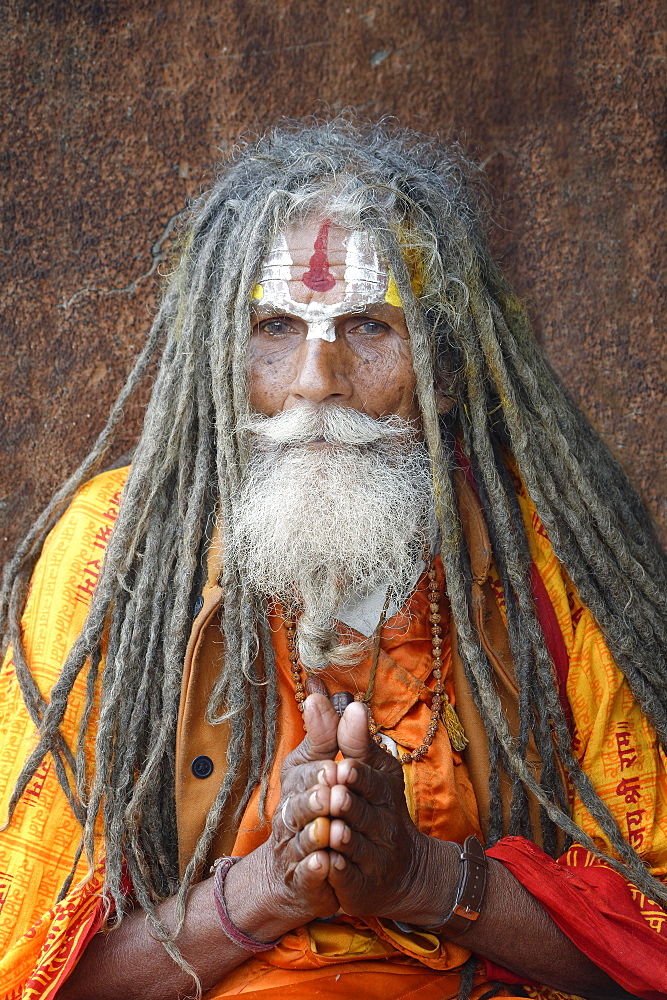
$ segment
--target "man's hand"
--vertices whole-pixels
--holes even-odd
[[[416,924],[436,923],[449,908],[458,876],[458,849],[418,832],[410,819],[404,797],[401,765],[369,740],[365,708],[357,703],[348,707],[341,721],[325,697],[311,694],[306,705],[307,739],[284,761],[283,792],[269,841],[230,869],[225,886],[225,899],[234,924],[257,940],[270,940],[319,916],[332,916],[342,906],[347,913],[390,917]],[[465,944],[474,951],[531,979],[583,996],[613,998],[629,996],[577,950],[530,895],[499,862],[491,862],[483,913],[466,935]],[[114,934],[96,935],[58,995],[63,1000],[115,1000],[119,997],[161,1000],[189,994],[192,982],[151,934],[142,910],[128,914]],[[248,951],[232,943],[221,929],[212,894],[211,878],[192,887],[186,922],[177,944],[185,958],[196,969],[205,992],[248,958]],[[168,925],[173,918],[175,899],[160,904],[158,914]],[[297,832],[288,831],[282,821],[282,805],[286,802],[285,819]],[[339,746],[346,759],[338,764],[333,763]]]
[[[336,768],[336,781],[330,793],[330,813],[332,818],[328,841],[332,849],[329,880],[344,911],[351,914],[381,916],[423,925],[438,923],[448,910],[447,887],[458,870],[458,854],[455,848],[420,833],[410,818],[405,798],[403,772],[400,762],[376,745],[369,737],[367,712],[363,705],[355,703],[348,706],[339,724],[337,738],[339,747],[345,758]]]
[[[225,901],[232,921],[240,930],[260,941],[269,941],[319,916],[332,916],[340,907],[328,879],[331,861],[338,856],[329,850],[329,796],[336,779],[337,730],[339,719],[328,700],[320,694],[308,698],[304,717],[309,732],[303,742],[285,760],[282,771],[282,796],[274,817],[272,834],[267,842],[231,868],[225,882]],[[161,1000],[191,995],[192,980],[174,961],[151,932],[142,909],[136,908],[111,935],[96,934],[71,976],[57,994],[64,1000],[115,1000],[119,997]],[[191,888],[185,925],[178,939],[178,948],[200,977],[203,993],[212,988],[227,973],[248,959],[250,953],[232,942],[222,930],[213,897],[213,879],[208,878]],[[174,919],[175,901],[173,897],[158,906],[159,917],[170,925]],[[285,802],[284,818],[296,832],[287,829],[282,817]]]
[[[228,874],[225,894],[231,918],[240,929],[261,940],[270,940],[317,917],[330,917],[339,910],[339,904],[329,878],[332,863],[340,857],[330,850],[330,794],[337,781],[337,767],[333,759],[338,752],[337,733],[339,719],[328,699],[316,693],[306,700],[304,711],[307,735],[300,745],[286,757],[281,771],[282,795],[273,817],[272,834],[266,843],[236,865]]]

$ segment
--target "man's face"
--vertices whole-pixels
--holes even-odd
[[[304,403],[332,403],[350,407],[375,418],[392,414],[417,423],[419,414],[408,333],[402,308],[392,278],[364,234],[341,228],[322,219],[309,220],[290,226],[274,243],[265,260],[253,301],[253,329],[249,350],[250,406],[257,412],[270,417]]]

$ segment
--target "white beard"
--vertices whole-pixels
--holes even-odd
[[[416,438],[414,425],[395,417],[376,420],[342,405],[314,406],[302,404],[273,418],[252,417],[240,428],[253,434],[251,457],[234,508],[234,527],[230,547],[243,579],[255,594],[280,600],[290,612],[301,611],[296,630],[301,658],[307,669],[323,669],[328,663],[349,664],[358,661],[369,643],[341,642],[336,626],[336,611],[352,593],[363,597],[382,585],[392,590],[393,604],[402,605],[413,587],[425,540],[430,536],[433,499],[430,465],[425,446]],[[305,443],[323,440],[330,443],[318,446]]]

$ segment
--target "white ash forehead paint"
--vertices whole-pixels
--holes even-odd
[[[257,298],[256,292],[259,288],[263,289],[260,298],[269,300],[273,302],[287,301],[290,297],[288,283],[291,278],[291,269],[293,262],[284,233],[280,233],[273,241],[264,260],[260,277],[260,285],[256,285],[253,294],[253,298]]]
[[[279,234],[272,243],[263,264],[259,282],[253,290],[253,299],[261,305],[263,311],[293,315],[303,320],[308,326],[307,340],[321,339],[332,343],[336,338],[335,319],[350,312],[362,312],[370,306],[385,302],[401,307],[401,302],[392,275],[381,260],[367,233],[363,231],[352,231],[344,241],[346,249],[344,282],[337,282],[330,270],[327,249],[330,219],[320,225],[308,267],[300,279],[306,287],[316,292],[326,292],[343,284],[343,296],[339,302],[331,303],[312,300],[307,304],[292,299],[289,282],[297,279],[292,276],[293,261],[284,233]]]
[[[388,270],[381,264],[376,250],[370,240],[368,233],[361,231],[353,231],[345,241],[346,249],[345,272],[344,280],[349,289],[348,294],[353,295],[363,294],[367,290],[371,293],[382,284],[382,293],[386,292],[388,281]]]

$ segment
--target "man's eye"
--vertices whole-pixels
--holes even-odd
[[[377,335],[384,332],[388,329],[387,325],[378,321],[370,320],[366,320],[354,327],[352,332],[356,332],[370,336]]]
[[[262,322],[259,327],[261,331],[270,335],[277,336],[295,332],[293,327],[286,319],[280,318],[274,318]]]

